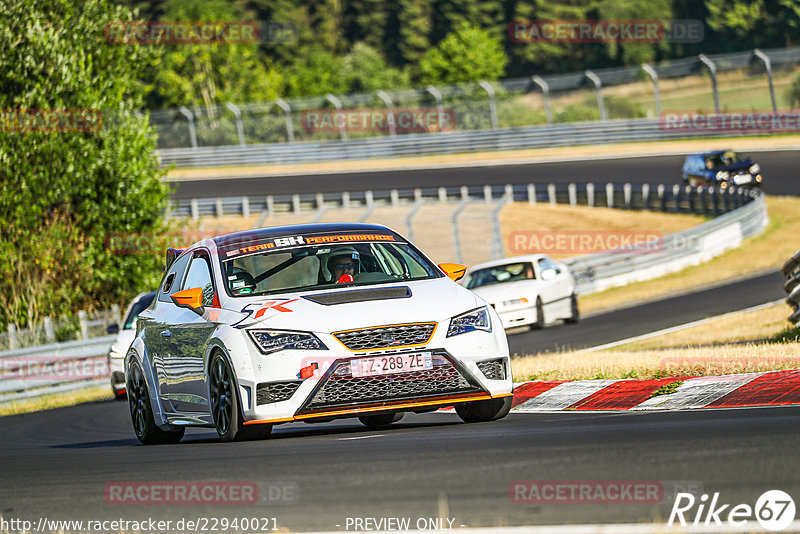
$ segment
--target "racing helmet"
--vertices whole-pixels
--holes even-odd
[[[354,270],[354,274],[360,273],[360,254],[353,246],[344,246],[344,247],[340,247],[334,250],[329,254],[325,263],[327,270],[331,275],[332,280],[336,278],[333,268],[333,260],[345,258],[352,260],[355,265]]]

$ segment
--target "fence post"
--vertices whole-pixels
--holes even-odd
[[[642,195],[642,205],[644,210],[649,210],[650,206],[649,204],[650,188],[649,184],[646,183],[642,185],[641,193]]]
[[[551,205],[556,205],[557,203],[556,192],[556,188],[555,184],[551,183],[547,185],[548,196],[548,200]]]
[[[771,100],[772,105],[773,113],[777,113],[776,97],[775,96],[772,76],[771,61],[769,57],[763,52],[759,49],[757,47],[754,51],[754,56],[761,61],[764,65],[766,70]]]
[[[438,194],[438,200],[443,203],[447,203],[447,192],[445,187],[439,187],[437,192]]]
[[[288,142],[293,143],[295,139],[294,138],[293,126],[291,116],[291,108],[289,104],[284,100],[279,98],[274,102],[285,112],[285,122],[287,134]]]
[[[710,74],[712,85],[713,95],[715,107],[715,111],[718,115],[720,112],[720,106],[716,75],[717,71],[715,63],[709,58],[704,54],[699,54],[699,59],[708,69]]]
[[[437,109],[439,128],[439,132],[444,132],[444,111],[441,93],[433,86],[426,87],[426,91],[430,94],[435,98],[437,105]]]
[[[499,126],[495,98],[495,93],[494,89],[487,81],[482,80],[478,82],[479,86],[483,88],[487,92],[489,99],[490,109],[490,113],[491,125],[493,130],[497,130]]]
[[[345,211],[350,209],[350,193],[346,191],[342,193],[342,207]]]
[[[368,208],[372,208],[374,205],[374,195],[372,190],[367,190],[365,193],[365,203]]]
[[[597,103],[601,121],[607,121],[608,117],[604,103],[602,91],[602,83],[599,77],[595,73],[590,70],[586,70],[584,73],[587,78],[593,83],[596,89],[596,93]]]
[[[461,201],[466,201],[470,200],[469,190],[467,186],[461,186],[460,191]]]
[[[492,193],[491,186],[489,185],[485,185],[483,189],[484,195],[484,199],[486,203],[491,203],[492,201]]]
[[[394,189],[392,189],[390,193],[391,205],[394,209],[395,208],[399,207],[399,194],[398,190]]]
[[[623,187],[624,202],[626,210],[631,208],[631,202],[632,188],[630,183],[624,183]]]
[[[300,198],[299,194],[293,194],[292,197],[292,209],[294,214],[299,214],[300,212],[301,207],[300,202]]]
[[[592,183],[586,183],[587,204],[590,208],[595,206],[595,185]]]
[[[675,209],[674,210],[676,213],[680,211],[680,193],[681,189],[680,185],[676,184],[673,187],[672,193],[675,205]]]
[[[223,215],[223,203],[222,198],[218,197],[217,197],[215,201],[215,213],[216,217],[222,217]]]
[[[654,68],[648,64],[644,64],[640,66],[650,77],[652,81],[654,90],[654,96],[656,108],[656,117],[660,119],[661,115],[661,105],[659,89],[658,82],[658,75]]]
[[[377,90],[376,95],[385,103],[387,110],[387,121],[389,129],[389,133],[391,137],[396,136],[396,129],[395,122],[396,120],[393,111],[393,105],[392,101],[390,97],[387,93],[382,90]]]
[[[606,183],[606,198],[607,208],[614,208],[614,193],[615,187],[613,183]]]
[[[48,343],[56,343],[56,338],[52,320],[49,316],[44,318],[44,327],[46,339]]]
[[[88,319],[87,312],[83,310],[79,310],[78,314],[80,329],[80,335],[82,340],[89,340]]]
[[[657,194],[660,206],[662,213],[667,211],[666,199],[665,194],[665,188],[663,184],[659,184],[657,187]]]
[[[459,216],[470,201],[468,198],[462,200],[460,204],[456,209],[451,217],[451,225],[454,247],[455,263],[463,263],[463,256],[462,252],[459,232],[457,222]]]
[[[250,208],[249,199],[247,196],[243,196],[242,199],[242,216],[246,218],[250,218]]]
[[[199,219],[199,208],[198,201],[195,197],[190,200],[190,208],[191,216],[194,221],[198,221]]]
[[[577,204],[577,187],[575,183],[569,183],[568,186],[568,191],[569,203],[571,207],[575,207]]]
[[[197,149],[198,147],[195,124],[194,123],[194,116],[192,112],[185,106],[181,106],[178,111],[187,119],[190,138],[190,142],[193,149]]]
[[[266,197],[266,212],[269,217],[272,217],[274,214],[274,198],[271,194]]]
[[[534,184],[530,183],[527,186],[527,195],[529,204],[534,205],[535,205],[537,201],[536,196],[536,188]]]
[[[325,97],[327,101],[333,104],[338,112],[342,112],[342,105],[341,100],[329,92]],[[342,120],[340,124],[339,129],[340,137],[342,141],[347,141],[346,123],[348,121]]]
[[[19,347],[16,328],[14,324],[10,323],[7,325],[7,329],[9,341],[9,350],[17,350]]]
[[[228,102],[225,107],[230,110],[234,114],[236,122],[237,131],[239,142],[241,146],[245,146],[246,144],[243,127],[241,112],[239,108],[235,104]]]
[[[415,188],[414,191],[414,196],[415,202],[418,202],[422,200],[423,198],[422,192],[420,188]]]
[[[547,125],[552,125],[552,116],[549,97],[549,85],[544,79],[537,75],[532,77],[532,82],[538,86],[542,90],[545,107],[546,115],[546,121]]]

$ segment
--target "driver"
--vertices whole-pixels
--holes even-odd
[[[352,247],[348,246],[337,249],[330,254],[327,261],[327,268],[333,275],[333,281],[339,281],[343,275],[349,275],[352,279],[360,270],[360,257],[358,252]]]

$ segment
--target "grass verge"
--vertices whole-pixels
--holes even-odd
[[[109,400],[114,399],[109,387],[104,385],[70,393],[66,393],[47,395],[34,399],[8,403],[0,406],[0,416],[28,413],[75,405],[88,402],[102,400]]]

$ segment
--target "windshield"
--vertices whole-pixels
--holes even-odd
[[[339,287],[390,283],[401,281],[429,279],[441,276],[435,266],[412,246],[406,243],[367,242],[353,244],[304,246],[286,250],[272,250],[222,261],[227,293],[234,297],[241,297],[298,291],[331,289]]]
[[[137,318],[140,313],[149,307],[153,300],[155,294],[151,293],[144,296],[136,302],[134,303],[125,319],[123,327],[124,330],[132,329],[134,320]]]
[[[706,158],[706,164],[709,169],[714,168],[721,167],[744,162],[747,160],[744,157],[732,151],[728,151],[721,154],[710,156]]]
[[[471,289],[488,285],[535,278],[532,264],[529,262],[514,263],[496,266],[475,271],[469,274],[464,283],[465,287]]]

